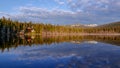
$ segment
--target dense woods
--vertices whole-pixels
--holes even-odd
[[[34,30],[34,32],[32,33],[36,34],[43,35],[47,34],[47,35],[51,34],[55,35],[70,34],[75,34],[84,33],[82,34],[87,33],[120,33],[120,22],[113,23],[102,25],[95,27],[75,27],[68,25],[57,25],[47,24],[39,23],[25,22],[13,21],[9,18],[6,18],[4,17],[0,19],[0,34],[5,35],[15,35],[21,32],[26,33],[24,34],[31,33],[33,32],[31,30],[35,29]]]
[[[14,33],[15,34],[23,30],[24,30],[25,34],[26,33],[29,31],[25,30],[29,27],[34,29],[35,31],[35,33],[40,34],[44,33],[47,34],[52,33],[56,34],[61,33],[74,33],[72,32],[77,33],[82,32],[83,28],[79,27],[75,28],[77,27],[65,26],[57,25],[47,24],[39,23],[25,22],[13,21],[9,19],[7,19],[4,17],[0,19],[0,30],[1,34],[7,34]]]

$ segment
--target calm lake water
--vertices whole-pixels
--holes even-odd
[[[43,36],[21,36],[19,37],[10,37],[4,38],[6,37],[1,37],[0,44],[0,68],[120,68],[120,36],[56,36]]]

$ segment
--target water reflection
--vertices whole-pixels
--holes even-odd
[[[0,37],[0,42],[1,46],[0,47],[1,51],[5,51],[4,50],[6,47],[9,51],[9,47],[10,48],[14,47],[15,48],[19,46],[30,46],[34,44],[37,45],[45,45],[43,44],[49,45],[53,43],[57,43],[56,44],[64,42],[69,42],[79,44],[84,42],[89,43],[97,44],[97,42],[108,43],[109,44],[118,45],[119,47],[120,43],[120,36],[39,36],[41,35],[34,36],[36,35],[32,36],[26,36],[22,35],[18,37],[14,37],[16,36],[13,37],[14,36],[4,38],[2,37]]]
[[[119,62],[120,56],[120,46],[119,48],[120,42],[120,36],[19,36],[17,37],[13,36],[15,37],[10,37],[5,39],[1,38],[2,39],[0,43],[1,44],[0,48],[3,52],[0,56],[0,64],[3,65],[3,68],[13,67],[14,68],[53,68],[120,68],[120,60]],[[7,53],[5,49],[9,49]],[[117,46],[112,46],[114,45],[119,45]],[[6,66],[6,63],[10,63],[8,64]],[[12,49],[15,48],[17,49]],[[4,60],[4,64],[3,62]]]

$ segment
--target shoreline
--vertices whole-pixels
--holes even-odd
[[[26,34],[23,35],[36,35],[49,36],[67,36],[65,35],[71,36],[73,36],[77,35],[75,36],[83,35],[81,36],[88,35],[95,35],[102,36],[106,35],[108,36],[112,36],[112,35],[114,36],[118,35],[116,36],[120,35],[120,33],[48,33],[50,34],[45,33],[39,34],[41,33],[37,33],[33,34],[30,33]]]

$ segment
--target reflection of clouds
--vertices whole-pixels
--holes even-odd
[[[21,60],[41,60],[51,58],[49,59],[53,59],[68,58],[74,56],[79,57],[77,58],[82,57],[87,56],[85,57],[98,56],[99,54],[104,55],[106,55],[106,53],[110,55],[114,54],[114,52],[116,52],[115,54],[116,56],[119,50],[120,52],[120,49],[114,46],[108,46],[107,45],[108,44],[100,44],[99,42],[99,46],[97,43],[98,46],[92,46],[88,44],[84,43],[87,45],[82,44],[78,45],[80,44],[71,44],[73,45],[67,44],[61,44],[57,46],[55,45],[47,46],[43,46],[29,47],[23,48],[25,49],[19,49],[21,50],[15,49],[18,51],[15,51],[18,56],[19,54],[18,59]],[[103,45],[102,47],[101,45],[102,45]],[[106,45],[105,47],[104,45]],[[120,56],[119,54],[118,56]],[[108,56],[107,58],[109,58]]]
[[[120,66],[119,67],[120,60],[119,62],[120,56],[119,51],[120,53],[120,47],[102,43],[94,44],[97,46],[91,46],[90,44],[86,43],[77,44],[67,43],[63,43],[56,45],[52,44],[49,46],[37,46],[27,47],[29,46],[24,47],[20,47],[15,50],[14,53],[12,52],[14,55],[17,55],[16,60],[19,61],[17,60],[25,62],[25,64],[30,65],[34,65],[34,62],[46,65],[48,64],[52,65],[53,63],[56,67],[60,68],[58,67],[67,68],[72,67],[72,68],[76,67],[74,68],[89,68],[93,67],[94,68],[99,68],[97,67],[103,68],[103,67],[107,68],[107,66],[110,67],[117,67],[119,68]],[[52,68],[51,66],[50,68]]]
[[[64,48],[62,52],[62,48],[60,48],[53,50],[52,49],[55,49],[53,48],[51,49],[38,49],[31,50],[27,50],[21,53],[23,54],[20,54],[20,58],[23,58],[20,60],[29,60],[29,59],[33,60],[37,60],[49,58],[57,58],[55,59],[59,58],[63,58],[71,56],[76,56],[79,54],[75,51],[70,51],[69,53],[69,50],[64,50]]]

